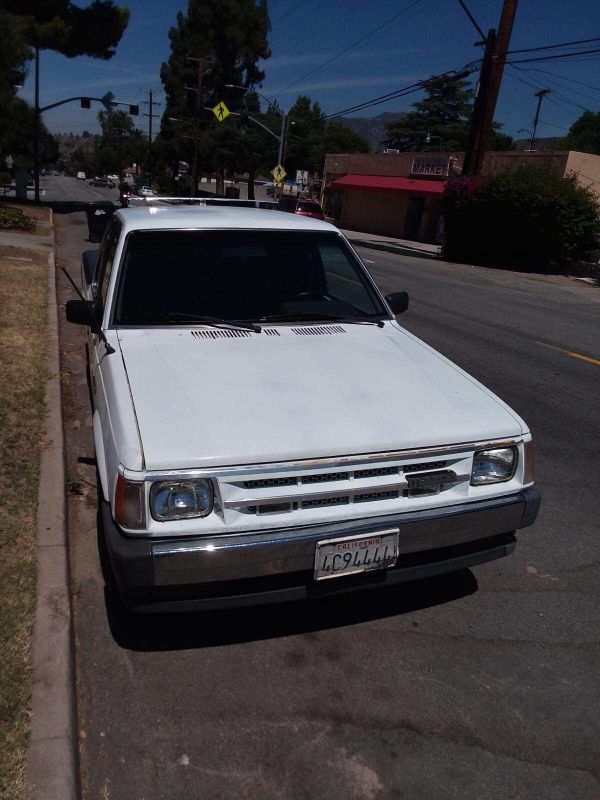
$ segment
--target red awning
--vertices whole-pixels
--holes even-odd
[[[371,190],[396,191],[434,195],[443,193],[447,181],[416,179],[405,177],[349,174],[332,182],[333,186],[342,188]]]

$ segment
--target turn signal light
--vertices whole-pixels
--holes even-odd
[[[145,500],[144,483],[128,481],[123,476],[118,474],[115,496],[115,516],[116,522],[124,528],[135,529],[143,529],[146,523],[145,514]]]
[[[534,456],[533,441],[524,442],[524,469],[523,484],[534,483]]]

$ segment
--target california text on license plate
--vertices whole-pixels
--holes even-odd
[[[399,529],[388,529],[362,535],[336,538],[317,542],[316,547],[314,570],[314,580],[322,580],[365,571],[388,568],[394,566],[398,557],[399,543]]]

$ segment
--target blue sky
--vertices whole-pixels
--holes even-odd
[[[272,56],[264,65],[266,76],[261,91],[288,108],[301,92],[320,102],[326,113],[333,113],[434,74],[458,67],[478,57],[481,50],[473,46],[478,36],[456,0],[270,0],[272,27],[270,38]],[[70,95],[90,94],[100,96],[110,89],[119,99],[136,104],[147,98],[149,90],[155,90],[158,101],[164,98],[159,76],[160,65],[169,55],[168,29],[174,24],[177,11],[187,9],[187,0],[117,0],[131,9],[131,21],[114,58],[108,62],[82,57],[70,60],[49,52],[42,53],[41,80],[41,104],[46,105]],[[513,136],[519,128],[529,128],[534,113],[536,88],[552,88],[552,92],[544,102],[538,136],[562,135],[585,108],[600,112],[600,52],[593,55],[544,63],[523,64],[506,70],[495,116]],[[520,0],[510,49],[532,47],[600,36],[600,3],[594,0]],[[45,121],[52,132],[98,131],[96,117],[98,106],[86,111],[73,104],[46,113]],[[502,0],[470,0],[469,5],[483,30],[498,24]],[[384,111],[406,110],[417,96],[411,95],[357,114],[371,116]],[[338,58],[334,57],[382,24],[381,29]],[[32,73],[21,92],[28,101],[33,97]],[[407,9],[388,25],[382,23]],[[590,44],[580,49],[590,49],[598,45]],[[140,116],[138,125],[147,124]]]

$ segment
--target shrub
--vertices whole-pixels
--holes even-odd
[[[16,230],[30,232],[35,231],[36,225],[35,220],[18,209],[10,207],[0,208],[0,230]]]
[[[575,175],[560,177],[546,170],[524,165],[513,172],[486,179],[461,177],[449,183],[443,199],[445,222],[445,256],[452,260],[484,265],[523,269],[530,271],[549,271],[583,258],[597,246],[594,237],[599,227],[597,198],[589,189],[579,186]]]

